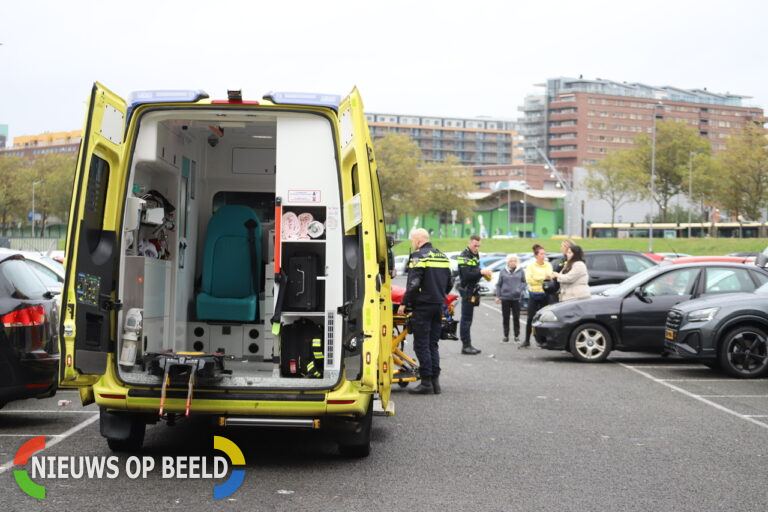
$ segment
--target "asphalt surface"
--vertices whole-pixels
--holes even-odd
[[[160,424],[148,428],[143,455],[153,456],[159,465],[161,456],[198,454],[213,457],[212,435],[225,435],[241,447],[246,459],[244,484],[229,498],[213,501],[213,487],[226,479],[162,479],[157,469],[145,479],[129,479],[123,474],[115,479],[36,479],[46,486],[47,499],[40,501],[25,495],[14,482],[13,469],[32,469],[11,464],[16,451],[30,436],[47,435],[48,447],[42,455],[112,456],[100,434],[95,407],[81,408],[76,393],[63,390],[51,399],[10,403],[0,413],[0,509],[12,511],[41,510],[97,511],[195,510],[418,511],[444,510],[715,511],[766,511],[768,502],[768,380],[737,381],[704,366],[654,355],[614,353],[605,364],[581,364],[566,353],[535,349],[517,350],[515,343],[500,344],[501,318],[490,298],[476,311],[473,338],[483,354],[463,357],[459,341],[441,341],[443,395],[415,396],[395,387],[396,416],[375,418],[372,454],[362,461],[341,459],[332,440],[312,432],[237,429],[221,430],[195,420],[170,427]],[[71,399],[72,405],[58,407],[58,400]],[[129,456],[120,455],[121,467]]]

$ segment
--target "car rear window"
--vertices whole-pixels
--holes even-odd
[[[29,298],[40,298],[47,290],[41,281],[23,259],[8,259],[0,263],[0,293],[6,296],[22,299]]]

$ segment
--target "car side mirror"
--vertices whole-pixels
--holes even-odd
[[[641,286],[634,289],[634,295],[641,301],[646,303],[650,303],[651,302],[649,298],[647,296]]]
[[[761,253],[757,255],[756,259],[755,264],[760,267],[765,267],[768,262],[768,257],[763,253]]]

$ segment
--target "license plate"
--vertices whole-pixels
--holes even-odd
[[[665,332],[665,338],[669,340],[674,340],[675,338],[675,331],[674,331],[670,329],[666,329]]]

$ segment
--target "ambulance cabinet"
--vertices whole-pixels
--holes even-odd
[[[171,261],[139,256],[125,256],[124,309],[141,308],[143,315],[142,347],[144,352],[154,352],[169,349],[167,336],[170,331],[168,323],[170,316],[170,299],[167,295],[171,289]]]

